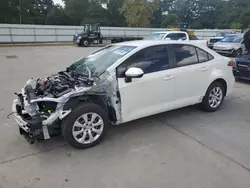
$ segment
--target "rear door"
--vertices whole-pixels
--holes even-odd
[[[171,49],[175,58],[174,68],[175,70],[175,84],[176,82],[175,89],[175,101],[176,107],[181,107],[197,103],[197,102],[202,100],[202,97],[205,93],[209,84],[209,77],[212,69],[209,61],[213,59],[207,52],[199,48],[192,45],[182,44],[173,44]]]

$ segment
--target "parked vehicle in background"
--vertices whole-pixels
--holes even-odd
[[[155,114],[191,105],[200,104],[205,111],[213,112],[219,109],[223,102],[225,96],[229,95],[232,91],[234,83],[234,78],[232,72],[232,63],[229,58],[224,57],[204,46],[199,44],[192,44],[189,42],[169,40],[150,41],[142,40],[114,44],[106,46],[78,60],[66,69],[55,74],[37,79],[30,79],[19,93],[13,103],[12,108],[15,119],[19,126],[20,133],[24,135],[32,143],[38,139],[49,139],[53,133],[61,133],[71,146],[81,149],[94,146],[100,142],[108,131],[108,127],[110,123],[116,125]]]
[[[210,49],[213,49],[214,44],[219,41],[225,37],[229,34],[231,33],[229,32],[219,32],[216,36],[212,37],[211,36],[208,40],[208,43],[207,44]]]
[[[246,49],[247,52],[249,52],[241,57],[239,57],[235,58],[235,62],[233,66],[233,73],[235,77],[236,78],[241,79],[250,80],[250,30],[244,34],[244,39],[243,41],[245,45]]]
[[[250,53],[249,56],[237,58],[235,58],[235,62],[233,66],[233,74],[235,77],[235,78],[239,79],[250,80]]]
[[[83,32],[79,33],[74,35],[73,40],[73,42],[79,46],[82,46],[87,47],[92,44],[101,44],[105,41],[110,43],[114,43],[127,41],[136,40],[142,40],[143,38],[144,37],[132,36],[128,36],[106,37],[108,36],[104,37],[101,33],[100,24],[98,23],[94,23],[96,24],[86,24],[85,23]]]
[[[170,30],[168,31],[154,32],[150,35],[143,39],[146,40],[173,40],[191,42],[197,43],[201,44],[205,46],[207,45],[207,40],[200,40],[194,36],[190,37],[187,32],[183,31],[174,31]]]
[[[240,57],[241,55],[246,53],[246,49],[245,45],[243,41],[244,34],[230,34],[225,37],[218,42],[215,43],[213,48],[216,52],[221,54],[223,55],[227,55],[235,57]]]

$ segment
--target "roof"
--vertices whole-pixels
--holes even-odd
[[[166,34],[171,33],[187,33],[184,31],[179,31],[165,30],[167,31],[163,31],[151,32],[154,33]]]
[[[115,45],[127,45],[139,47],[146,47],[154,45],[169,44],[193,44],[199,46],[199,44],[190,42],[188,41],[184,41],[168,40],[138,40],[136,41],[131,41],[118,43],[112,44]]]
[[[236,36],[243,37],[245,35],[241,33],[237,33],[239,34],[226,34],[226,37],[231,36]]]

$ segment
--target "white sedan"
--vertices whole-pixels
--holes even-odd
[[[169,41],[148,41],[146,40],[121,43],[109,45],[90,54],[78,60],[65,70],[53,75],[37,79],[30,79],[13,102],[12,108],[21,133],[32,143],[36,140],[45,139],[49,139],[54,133],[62,133],[71,146],[81,149],[91,147],[99,143],[103,138],[107,131],[110,124],[117,125],[140,118],[167,111],[195,104],[200,104],[206,111],[213,112],[217,110],[222,104],[225,96],[229,95],[232,91],[234,83],[234,78],[232,72],[233,62],[202,45],[187,42]]]

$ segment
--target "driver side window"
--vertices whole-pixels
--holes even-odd
[[[128,68],[135,67],[140,68],[143,70],[144,74],[147,74],[160,71],[165,70],[169,68],[169,62],[168,57],[167,46],[165,45],[159,45],[157,46],[149,47],[142,50],[138,52],[133,55],[120,65],[117,69],[117,76],[120,78],[125,77],[125,73]]]

